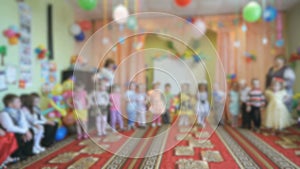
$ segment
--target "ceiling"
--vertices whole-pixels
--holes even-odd
[[[206,15],[227,14],[240,12],[244,5],[251,0],[193,0],[188,6],[184,7],[180,7],[175,4],[174,0],[128,0],[128,8],[131,14],[135,12],[134,6],[136,1],[140,2],[139,3],[139,8],[138,12],[163,12],[172,14],[184,17],[189,16]],[[71,5],[74,10],[76,20],[91,19],[96,19],[103,18],[103,0],[98,0],[97,6],[94,10],[90,11],[85,11],[80,8],[77,4],[77,0],[65,0],[65,2]],[[263,5],[264,1],[268,5],[274,5],[278,9],[282,11],[286,10],[298,3],[300,3],[300,0],[257,0]],[[124,4],[124,0],[107,0],[107,16],[110,17],[112,16],[112,8],[119,4]]]

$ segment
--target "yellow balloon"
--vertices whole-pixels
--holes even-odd
[[[11,37],[13,38],[9,38],[9,44],[14,45],[16,45],[18,42],[18,38],[16,37]]]
[[[52,95],[57,96],[62,94],[63,90],[63,88],[61,84],[56,84],[53,88],[51,92]]]

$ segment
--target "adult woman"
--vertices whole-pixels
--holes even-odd
[[[275,78],[284,79],[284,84],[288,94],[291,96],[293,95],[293,87],[295,80],[295,74],[293,70],[288,66],[286,64],[286,59],[282,56],[280,55],[275,57],[274,64],[269,70],[266,77],[266,88],[269,88],[271,85],[273,79]],[[292,100],[290,99],[288,99],[285,103],[290,112],[292,111],[290,111],[292,107]]]

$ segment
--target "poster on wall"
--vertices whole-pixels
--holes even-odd
[[[7,84],[16,84],[17,80],[18,74],[17,66],[13,65],[7,65],[6,68],[5,72],[6,74],[6,78]]]
[[[5,71],[0,71],[0,91],[8,90],[7,89],[6,78]]]
[[[42,61],[41,64],[41,74],[42,82],[47,84],[51,86],[54,86],[57,82],[57,74],[56,67],[57,67],[55,62],[47,61]]]
[[[20,68],[19,81],[19,86],[22,86],[23,89],[32,85],[33,77],[33,73],[32,68],[33,64],[32,62],[33,60],[31,50],[31,19],[32,19],[30,7],[24,2],[19,2],[18,5],[19,12],[20,26],[20,31],[21,37],[20,35],[19,54],[20,58],[19,59]]]

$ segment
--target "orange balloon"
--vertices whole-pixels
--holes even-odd
[[[16,37],[11,37],[13,38],[9,38],[9,43],[10,45],[14,45],[18,44],[18,38]]]

